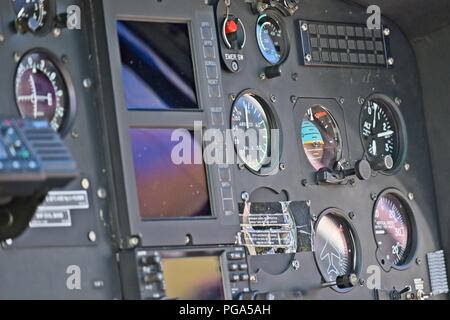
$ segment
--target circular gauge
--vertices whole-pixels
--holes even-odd
[[[58,68],[54,59],[47,53],[35,51],[25,55],[21,60],[17,68],[15,82],[15,94],[16,102],[22,117],[26,118],[43,119],[47,120],[55,131],[60,131],[65,125],[66,120],[70,114],[70,99],[66,84],[60,70]]]
[[[275,65],[282,63],[288,56],[289,46],[288,34],[280,17],[276,13],[270,12],[259,16],[257,23],[257,40],[260,51],[264,57],[270,64]]]
[[[239,157],[249,169],[255,172],[259,172],[262,168],[268,164],[270,155],[271,135],[271,123],[269,113],[270,108],[267,102],[259,96],[250,92],[247,92],[238,97],[233,107],[231,125],[237,151]]]
[[[19,31],[23,32],[27,31],[36,32],[42,28],[45,24],[48,16],[49,10],[49,0],[13,0],[14,7],[16,15],[16,25]]]
[[[395,103],[384,97],[376,96],[368,100],[362,111],[361,118],[361,135],[366,154],[373,170],[378,171],[382,171],[388,173],[397,169],[403,161],[404,155],[404,150],[406,143],[406,136],[404,123]]]
[[[353,231],[348,221],[336,210],[330,210],[323,214],[317,224],[316,229],[314,242],[316,262],[321,273],[326,282],[335,282],[338,277],[355,273],[356,267],[356,245]]]
[[[301,130],[301,134],[303,147],[308,159],[313,167],[317,170],[324,168],[333,169],[336,163],[340,160],[342,153],[342,141],[340,131],[334,118],[328,110],[321,106],[314,106],[307,111],[302,121]]]
[[[405,265],[409,260],[412,249],[412,214],[411,209],[407,203],[406,199],[398,192],[394,191],[387,191],[378,198],[375,208],[373,223],[375,236],[378,247],[378,256],[380,264],[384,267],[390,268],[390,266],[401,267]]]

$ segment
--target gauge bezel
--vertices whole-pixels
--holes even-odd
[[[384,271],[389,272],[393,269],[399,271],[403,271],[411,268],[416,257],[417,253],[418,237],[417,230],[417,226],[414,213],[415,211],[410,202],[403,194],[401,191],[395,188],[388,188],[379,194],[373,208],[372,217],[372,230],[376,248],[375,256],[379,264]],[[375,232],[375,213],[381,199],[388,194],[391,194],[398,198],[404,207],[405,208],[410,229],[408,238],[409,246],[408,251],[407,258],[404,263],[400,265],[396,265],[391,263],[387,264],[385,259],[385,257],[380,256],[379,251],[379,247]],[[383,265],[382,260],[386,262]]]
[[[38,29],[37,31],[33,32],[30,30],[29,32],[34,35],[39,36],[41,37],[46,35],[52,31],[54,18],[56,15],[56,1],[52,0],[45,0],[47,3],[47,13],[43,26]],[[14,13],[15,17],[16,17],[18,13],[15,7],[15,0],[11,0],[12,9]]]
[[[335,165],[341,161],[343,159],[344,155],[344,140],[343,136],[342,131],[338,122],[333,114],[328,107],[325,106],[321,104],[314,104],[312,105],[306,109],[306,112],[301,120],[300,127],[300,138],[301,146],[310,166],[315,170],[316,170],[311,162],[311,161],[305,149],[302,132],[303,134],[303,126],[308,110],[313,109],[311,108],[319,107],[324,110],[333,122],[333,123],[337,130],[337,132],[339,136],[339,152],[336,156],[336,161]],[[333,167],[329,168],[326,168],[332,170],[335,168]]]
[[[271,160],[270,165],[263,166],[258,172],[250,168],[244,160],[240,156],[237,149],[237,145],[234,145],[235,153],[240,162],[244,165],[247,170],[256,175],[261,176],[269,176],[273,175],[277,173],[279,169],[279,164],[282,156],[283,150],[283,137],[281,128],[279,124],[279,120],[275,112],[274,106],[269,102],[270,100],[261,92],[255,89],[247,89],[243,91],[235,98],[231,107],[230,118],[230,125],[231,131],[233,128],[233,112],[235,108],[237,103],[243,96],[250,95],[259,102],[266,115],[269,127],[270,142],[272,139],[272,134],[271,130],[279,130],[280,148],[280,157],[277,161],[278,163],[275,167]],[[271,146],[271,141],[268,147],[270,152]]]
[[[16,91],[16,87],[18,72],[19,67],[27,57],[31,55],[36,54],[40,55],[40,57],[50,61],[57,69],[62,79],[64,86],[66,98],[65,114],[58,132],[62,137],[66,136],[71,128],[74,122],[76,117],[77,101],[75,89],[74,84],[72,80],[68,71],[62,62],[58,57],[48,50],[41,48],[36,48],[28,51],[23,54],[17,64],[15,69],[14,78],[14,98],[19,115],[22,116],[20,110],[19,106],[17,102]]]
[[[314,259],[317,269],[320,274],[323,281],[327,281],[319,265],[317,253],[315,245],[317,233],[317,230],[323,218],[328,216],[333,215],[337,217],[346,223],[348,228],[350,232],[354,254],[353,263],[353,271],[359,278],[361,274],[362,268],[362,249],[361,245],[356,229],[348,217],[341,209],[335,208],[329,208],[322,212],[319,217],[315,223],[314,228],[314,234],[313,238],[314,248]],[[331,287],[331,289],[339,293],[343,294],[348,293],[355,288],[341,289],[336,286]]]
[[[399,172],[401,168],[404,164],[406,160],[408,147],[408,136],[407,132],[406,123],[400,110],[398,106],[391,98],[384,94],[377,93],[373,94],[366,98],[364,103],[362,106],[359,119],[359,131],[360,139],[364,152],[364,156],[369,162],[372,166],[372,163],[368,155],[368,151],[365,145],[364,140],[362,133],[363,119],[363,113],[369,102],[370,101],[376,102],[383,105],[388,108],[388,110],[392,116],[396,126],[399,142],[399,147],[397,159],[394,159],[394,165],[392,169],[379,171],[378,172],[385,175],[390,176],[394,175]]]
[[[256,38],[257,46],[259,53],[268,64],[275,66],[283,64],[289,58],[291,49],[291,38],[286,24],[284,20],[282,15],[278,14],[275,10],[269,10],[271,9],[265,11],[257,17],[255,28],[256,34]],[[260,20],[264,16],[269,17],[276,21],[283,32],[283,39],[286,45],[284,49],[280,53],[280,59],[277,63],[273,63],[266,58],[262,52],[261,45],[259,39],[260,39],[259,32],[258,24]]]

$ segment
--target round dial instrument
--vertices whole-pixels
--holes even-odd
[[[315,238],[314,244],[316,261],[319,269],[325,281],[330,282],[336,281],[337,277],[351,274],[355,272],[356,266],[356,247],[353,233],[351,227],[345,218],[332,210],[322,216],[316,227]]]
[[[35,119],[45,119],[49,122],[51,127],[56,131],[60,130],[70,112],[70,104],[66,84],[60,71],[48,54],[41,52],[31,52],[23,57],[19,64],[16,72],[15,85],[15,94],[16,102],[22,117],[27,117]]]
[[[270,118],[268,114],[269,110],[269,106],[264,99],[252,93],[247,92],[238,97],[233,107],[232,114],[231,126],[236,146],[237,152],[239,157],[250,170],[257,172],[261,170],[263,166],[267,165],[270,154],[271,128]]]
[[[378,255],[380,264],[384,267],[394,266],[400,267],[406,264],[410,256],[412,245],[412,226],[411,219],[412,215],[411,210],[406,201],[398,192],[386,192],[380,196],[376,204],[373,221],[374,231],[378,247]]]
[[[276,14],[271,12],[259,16],[257,23],[257,40],[260,51],[263,56],[270,64],[275,65],[282,63],[287,58],[289,49],[289,42],[287,32],[280,17]]]
[[[404,136],[404,127],[402,124],[401,116],[394,103],[389,102],[387,99],[379,99],[377,98],[368,100],[362,111],[361,118],[361,135],[363,144],[368,159],[374,171],[380,171],[389,172],[398,168],[401,164],[403,156],[403,149],[406,142]]]
[[[45,24],[47,19],[49,8],[49,0],[13,0],[14,9],[16,14],[16,26],[20,32],[25,32],[27,31],[36,32],[42,28]]]
[[[334,118],[328,110],[321,106],[314,106],[308,110],[303,119],[301,127],[301,134],[303,147],[308,159],[313,167],[317,170],[324,168],[333,169],[335,165],[340,159],[342,155],[342,141],[340,131]]]

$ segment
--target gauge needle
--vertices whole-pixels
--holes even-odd
[[[373,129],[376,128],[376,120],[377,110],[378,106],[376,105],[374,105],[374,114],[373,125]]]
[[[377,144],[375,140],[373,140],[372,143],[372,151],[374,156],[377,156]]]
[[[394,131],[390,130],[391,131],[388,131],[378,134],[378,136],[376,137],[381,138],[388,137],[393,135],[394,133]]]
[[[249,123],[249,119],[248,106],[249,105],[245,104],[245,110],[246,124],[246,128],[248,131],[250,127]]]

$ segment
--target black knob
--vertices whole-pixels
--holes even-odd
[[[271,66],[266,68],[264,72],[265,75],[267,79],[272,79],[278,77],[280,77],[282,74],[281,65],[274,65],[276,66]]]
[[[368,161],[364,160],[360,160],[362,161],[358,161],[355,166],[356,176],[361,180],[366,181],[370,179],[372,175],[372,170],[370,165]]]
[[[347,289],[355,287],[358,285],[359,280],[356,274],[348,274],[350,275],[346,275],[337,277],[336,282],[336,286],[340,289]]]
[[[394,161],[391,155],[388,155],[382,159],[372,167],[376,171],[386,171],[391,170],[394,166]]]

